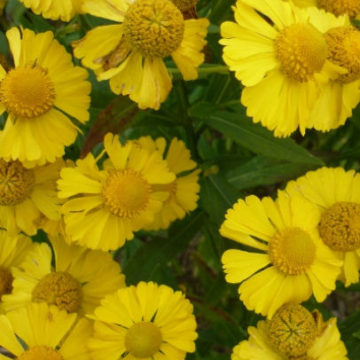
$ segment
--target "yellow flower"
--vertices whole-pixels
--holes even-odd
[[[247,115],[253,118],[254,122],[260,122],[269,129],[274,131],[275,136],[288,136],[298,128],[303,135],[306,128],[317,125],[309,122],[310,113],[318,97],[324,83],[340,69],[327,60],[328,53],[327,46],[323,33],[330,28],[344,25],[344,20],[314,8],[300,9],[287,2],[279,0],[238,0],[234,9],[236,22],[226,22],[222,24],[221,29],[222,38],[220,43],[225,46],[223,56],[225,62],[246,87],[242,92],[241,102],[247,107]]]
[[[120,0],[105,14],[101,5],[98,6],[98,15],[110,19],[115,20],[117,24],[101,26],[89,31],[83,39],[75,43],[74,55],[81,59],[84,66],[94,70],[97,75],[98,80],[110,80],[110,88],[115,94],[129,95],[132,100],[138,103],[139,108],[148,108],[159,109],[160,105],[167,97],[172,87],[171,79],[163,59],[171,56],[185,80],[195,80],[198,76],[197,68],[204,60],[204,55],[200,52],[206,43],[205,38],[209,21],[205,19],[194,19],[184,20],[182,13],[170,0],[139,0],[131,2]]]
[[[0,133],[0,156],[6,160],[18,160],[22,162],[31,162],[41,166],[47,162],[53,162],[64,154],[64,147],[74,142],[79,130],[69,117],[73,117],[81,123],[87,122],[89,115],[88,111],[90,100],[89,95],[91,86],[89,82],[85,80],[87,76],[87,70],[73,66],[71,55],[66,52],[65,48],[56,41],[52,32],[37,34],[28,29],[22,30],[13,27],[6,34],[9,41],[14,61],[15,67],[7,72],[0,66],[0,113],[7,112],[7,118],[4,128]]]
[[[7,311],[16,309],[32,302],[45,302],[49,305],[55,305],[69,313],[90,314],[99,305],[102,298],[125,285],[124,276],[118,263],[114,261],[109,253],[95,250],[89,250],[79,246],[66,244],[61,236],[50,238],[54,252],[54,260],[51,249],[46,243],[38,244],[30,251],[26,259],[21,265],[21,269],[13,269],[12,273],[14,277],[12,294],[3,296],[3,306]]]
[[[94,333],[88,344],[90,353],[94,359],[103,360],[123,358],[129,360],[143,359],[166,360],[181,360],[185,358],[187,352],[195,352],[195,346],[194,341],[197,337],[196,328],[196,322],[191,304],[180,291],[174,292],[170,287],[153,283],[140,282],[136,287],[133,286],[118,290],[115,294],[106,297],[95,311]]]
[[[309,172],[295,181],[290,181],[285,190],[292,196],[302,196],[317,207],[321,214],[320,222],[317,224],[320,236],[323,241],[339,258],[343,259],[344,264],[342,277],[346,286],[359,282],[360,256],[360,175],[351,170],[347,171],[341,168],[327,168],[325,167],[318,170]]]
[[[160,211],[155,216],[155,221],[145,228],[149,230],[154,230],[165,229],[169,227],[170,223],[177,219],[183,219],[187,212],[195,210],[197,206],[198,195],[200,188],[199,183],[199,169],[193,170],[198,165],[191,158],[190,152],[183,141],[173,138],[166,153],[165,159],[167,162],[170,170],[176,175],[176,179],[172,183],[157,187],[161,190],[168,192],[168,197],[164,203]],[[166,146],[166,140],[163,138],[158,138],[154,141],[149,137],[143,137],[135,141],[143,147],[151,151],[159,150],[164,158]]]
[[[57,307],[43,304],[32,304],[26,307],[10,312],[5,315],[0,315],[0,345],[5,351],[0,355],[3,360],[16,358],[18,360],[38,360],[42,359],[51,360],[90,360],[86,346],[86,341],[91,335],[92,330],[90,321],[84,318],[77,321],[77,314],[69,314],[64,311],[60,311]]]
[[[13,288],[13,277],[11,273],[11,268],[19,266],[23,261],[31,248],[32,244],[31,239],[24,235],[20,234],[15,235],[11,235],[6,231],[0,228],[0,301],[2,301],[2,296],[11,293]]]
[[[167,163],[162,158],[158,151],[149,151],[142,148],[133,142],[129,142],[123,146],[119,143],[118,135],[106,134],[104,141],[105,150],[109,158],[104,164],[104,170],[99,170],[96,159],[90,154],[83,160],[78,160],[75,168],[64,168],[61,173],[61,178],[58,182],[59,192],[59,197],[67,199],[62,208],[67,234],[75,241],[84,246],[105,250],[114,250],[124,245],[125,240],[131,240],[135,232],[152,223],[155,215],[169,195],[165,190],[156,190],[155,185],[166,185],[174,181],[175,175],[168,170]]]
[[[331,291],[335,289],[335,282],[341,270],[342,262],[323,244],[318,235],[317,226],[320,216],[318,208],[299,196],[290,197],[284,192],[279,190],[277,200],[266,197],[261,200],[254,196],[248,196],[245,200],[240,200],[227,212],[225,221],[221,227],[220,232],[223,236],[231,239],[256,251],[229,249],[223,255],[222,260],[226,276],[226,281],[230,283],[242,283],[239,287],[240,298],[248,309],[267,316],[271,318],[275,311],[284,304],[290,302],[301,302],[307,300],[313,293],[317,302],[322,302]]]
[[[348,21],[344,21],[343,26],[329,29],[325,32],[325,37],[328,47],[328,60],[340,67],[344,70],[340,75],[334,76],[324,88],[319,97],[312,111],[310,119],[310,124],[312,123],[315,129],[325,131],[336,128],[345,123],[346,119],[352,116],[352,111],[358,104],[360,100],[360,31],[352,26],[348,25]]]
[[[233,360],[284,360],[293,359],[304,360],[308,359],[315,360],[348,360],[346,348],[341,340],[339,331],[336,324],[336,318],[332,318],[326,322],[324,322],[320,313],[315,310],[312,314],[302,306],[292,304],[281,307],[271,320],[257,322],[257,327],[248,327],[249,336],[248,340],[243,341],[234,348],[231,358]]]
[[[60,205],[56,190],[56,181],[59,177],[60,168],[63,164],[62,160],[44,166],[40,166],[28,169],[23,166],[19,161],[6,161],[0,158],[0,226],[5,227],[10,232],[15,233],[22,231],[29,235],[35,235],[40,225],[40,219],[44,217],[51,220],[60,220]]]

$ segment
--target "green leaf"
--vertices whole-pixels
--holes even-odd
[[[201,103],[194,106],[190,109],[190,115],[202,119],[203,122],[222,133],[229,138],[235,141],[245,148],[255,153],[279,160],[284,160],[293,163],[311,164],[320,166],[324,163],[305,149],[298,145],[291,139],[275,138],[272,133],[260,125],[254,123],[245,115],[244,111],[235,113],[227,111],[216,111],[211,104]]]
[[[167,238],[157,238],[145,244],[130,258],[129,262],[125,265],[124,270],[128,285],[137,283],[142,280],[147,281],[151,280],[153,275],[158,267],[165,264],[186,249],[188,245],[202,226],[204,219],[204,212],[197,211],[190,216],[181,221],[174,223],[169,229]]]
[[[271,162],[266,158],[262,156],[257,156],[246,163],[228,172],[226,177],[230,184],[231,184],[240,190],[253,188],[259,186],[270,185],[289,180],[298,177],[307,171],[317,168],[313,165],[288,163],[275,163]]]
[[[346,319],[346,320],[339,324],[339,328],[341,332],[342,339],[346,346],[348,353],[348,358],[351,360],[358,360],[360,352],[360,333],[359,329],[360,319],[360,311],[357,311]]]
[[[202,208],[204,208],[214,222],[219,225],[223,222],[226,211],[233,206],[233,205],[240,196],[240,193],[231,185],[227,181],[223,175],[218,174],[216,175],[210,175],[206,177],[202,181],[200,195],[200,201]]]

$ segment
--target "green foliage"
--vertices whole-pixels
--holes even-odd
[[[303,138],[298,132],[290,139],[275,138],[272,133],[249,119],[239,100],[242,88],[221,60],[219,24],[232,17],[231,10],[232,0],[201,0],[198,9],[199,16],[207,16],[212,22],[209,31],[206,63],[199,68],[199,80],[184,84],[178,70],[170,66],[170,71],[174,80],[174,87],[168,99],[158,112],[148,110],[140,112],[129,99],[115,96],[111,93],[107,82],[97,82],[92,72],[89,78],[93,86],[90,123],[82,128],[83,133],[67,151],[66,156],[74,160],[91,150],[96,154],[100,151],[102,135],[108,131],[120,133],[123,140],[144,135],[162,136],[169,140],[175,136],[185,141],[202,170],[200,199],[198,209],[163,232],[140,232],[134,240],[127,243],[115,256],[121,263],[129,284],[134,284],[141,280],[152,280],[182,289],[194,304],[199,326],[199,336],[196,353],[188,356],[188,360],[229,360],[232,347],[247,337],[247,327],[255,324],[261,317],[247,311],[239,300],[236,287],[225,282],[220,260],[223,252],[228,248],[236,245],[220,236],[218,231],[227,210],[241,197],[253,193],[259,196],[275,196],[277,189],[282,188],[287,181],[324,165],[359,169],[360,147],[359,140],[360,120],[359,111],[340,129],[326,133],[310,131]],[[21,26],[38,31],[53,30],[58,40],[71,52],[71,42],[82,37],[89,29],[105,22],[90,16],[77,16],[68,24],[46,20],[26,9],[17,0],[9,0],[7,7],[7,18],[1,19],[0,51],[11,62],[4,34],[11,26]],[[360,310],[351,314],[346,312],[339,321],[342,337],[348,349],[350,360],[358,360],[360,352]],[[325,317],[337,315],[338,308],[330,300],[320,307]],[[356,301],[360,303],[360,288],[353,291]],[[44,241],[42,233],[35,240]],[[344,297],[349,293],[347,289],[343,289]],[[318,305],[309,303],[309,308]]]

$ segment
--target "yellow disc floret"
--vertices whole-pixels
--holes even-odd
[[[30,194],[33,186],[35,182],[35,177],[33,171],[25,168],[19,161],[15,161],[7,162],[0,158],[0,206],[14,206],[19,204],[25,200]]]
[[[327,42],[329,51],[329,60],[337,65],[345,68],[349,72],[340,76],[339,80],[345,82],[349,82],[360,79],[360,31],[350,25],[347,27],[339,27],[331,29],[324,35]]]
[[[282,71],[290,78],[302,82],[306,81],[317,72],[321,71],[327,57],[327,45],[323,35],[310,24],[293,24],[283,29],[279,34],[275,42],[275,52],[277,57],[281,64]]]
[[[267,333],[269,341],[275,349],[291,359],[307,359],[306,354],[307,352],[314,342],[317,334],[317,328],[316,323],[311,313],[307,309],[300,305],[296,304],[287,304],[283,306],[276,312],[271,320],[267,320]]]
[[[137,358],[151,358],[155,353],[159,351],[162,341],[162,335],[159,328],[155,324],[151,322],[141,322],[133,325],[127,332],[125,338],[125,346],[128,352],[133,356]]]
[[[105,204],[109,209],[112,214],[121,217],[131,218],[136,215],[138,215],[140,211],[144,210],[148,204],[151,190],[150,184],[137,172],[131,169],[127,169],[125,170],[114,170],[110,172],[104,184],[102,192]]]
[[[82,296],[81,284],[68,273],[66,272],[52,272],[43,277],[33,290],[32,295],[33,302],[45,302],[49,305],[55,305],[62,310],[65,310],[70,313],[76,312],[80,309]]]
[[[325,9],[325,10],[334,14],[337,16],[345,14],[347,14],[351,17],[355,17],[356,15],[360,13],[360,0],[317,0],[318,6],[321,8]]]
[[[12,290],[12,287],[13,277],[10,271],[4,267],[2,266],[0,266],[0,300],[2,296],[6,294],[10,294]]]
[[[297,227],[285,229],[275,234],[275,235],[271,240],[269,246],[269,254],[272,262],[276,268],[285,274],[290,275],[296,275],[304,273],[313,263],[315,256],[316,248],[309,234]]]
[[[23,353],[18,357],[17,356],[17,360],[63,360],[63,357],[59,352],[52,348],[47,346],[34,346],[32,347],[31,347]]]
[[[194,7],[195,7],[199,0],[171,0],[181,11],[185,11],[190,9]]]
[[[54,104],[55,98],[55,90],[54,85],[48,75],[47,71],[39,66],[23,66],[10,70],[9,72],[5,77],[0,84],[0,98],[7,111],[17,117],[30,118],[38,117],[48,112]]]
[[[174,50],[178,48],[183,38],[184,28],[184,19],[180,10],[169,0],[137,0],[130,5],[124,19],[124,36],[129,45],[134,48],[145,56],[151,56],[164,58],[170,55]]]
[[[327,209],[322,215],[319,225],[319,232],[321,237],[325,244],[329,246],[332,249],[338,251],[351,251],[360,248],[360,204],[349,202],[337,202]]]

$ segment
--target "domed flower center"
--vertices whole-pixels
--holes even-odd
[[[2,296],[6,294],[10,294],[12,290],[12,287],[13,277],[10,271],[4,267],[2,266],[0,266],[0,300]]]
[[[23,353],[18,357],[17,356],[17,360],[64,360],[63,356],[57,351],[55,349],[45,346],[33,346]]]
[[[325,244],[329,246],[332,249],[338,251],[351,251],[360,248],[360,204],[349,202],[337,202],[324,211],[319,224],[319,232],[321,237]]]
[[[171,0],[181,11],[185,11],[190,9],[194,7],[195,7],[199,0]]]
[[[35,178],[34,174],[32,170],[25,169],[23,165],[19,161],[15,161],[7,162],[0,158],[0,206],[14,206],[19,204],[23,202],[30,194],[33,186],[35,182]]]
[[[309,234],[299,228],[294,227],[285,229],[275,234],[275,235],[271,240],[269,246],[269,253],[271,261],[277,269],[288,275],[296,275],[304,273],[312,264],[315,258],[316,248]]]
[[[337,65],[344,67],[349,73],[340,76],[339,80],[345,82],[349,82],[360,79],[360,31],[349,25],[348,27],[340,27],[331,29],[324,35],[327,42],[329,51],[329,60]]]
[[[149,358],[159,351],[162,341],[162,335],[159,328],[155,324],[151,322],[140,322],[130,327],[126,334],[125,339],[125,346],[128,352],[133,356],[137,358]]]
[[[105,181],[102,192],[105,204],[109,209],[112,214],[121,217],[131,218],[138,214],[145,209],[149,201],[151,186],[139,173],[130,169],[126,169],[124,170],[115,170],[110,172],[109,175]]]
[[[325,9],[325,10],[334,14],[337,16],[345,14],[347,14],[351,17],[355,17],[359,12],[360,14],[360,0],[317,0],[318,6],[321,8]]]
[[[317,335],[317,328],[316,323],[311,313],[307,309],[300,305],[296,304],[286,304],[277,311],[271,320],[267,320],[267,333],[269,341],[278,351],[290,359],[309,359],[306,355],[307,352],[314,342]]]
[[[283,29],[279,34],[275,42],[275,52],[277,57],[281,64],[282,71],[290,78],[302,82],[307,81],[315,73],[321,71],[327,57],[327,46],[323,35],[310,24],[293,24]]]
[[[28,118],[32,118],[40,116],[48,112],[53,106],[55,99],[55,88],[46,70],[38,66],[31,67],[29,66],[24,66],[10,70],[0,84],[0,97],[7,111],[18,117]]]
[[[81,284],[68,273],[66,272],[53,272],[44,276],[34,288],[32,294],[32,298],[34,302],[45,302],[49,305],[55,305],[62,310],[65,310],[70,313],[76,312],[80,309],[82,296]]]
[[[126,13],[123,24],[124,26],[124,36],[129,45],[139,51],[145,56],[151,56],[164,58],[170,55],[174,50],[178,48],[183,38],[184,28],[184,19],[180,10],[169,0],[137,0],[130,5]]]

